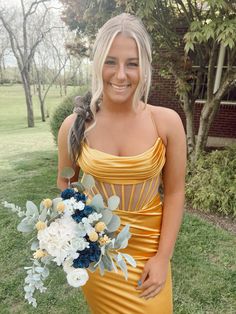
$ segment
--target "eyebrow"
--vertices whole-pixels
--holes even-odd
[[[129,58],[126,60],[131,61],[139,61],[139,58]],[[117,58],[112,56],[109,56],[105,57],[111,59],[116,60]]]

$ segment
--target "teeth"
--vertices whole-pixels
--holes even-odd
[[[125,90],[128,86],[129,85],[121,85],[123,86],[116,85],[111,83],[111,86],[115,89],[119,91],[121,91]]]

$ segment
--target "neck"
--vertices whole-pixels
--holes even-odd
[[[101,107],[100,105],[101,112],[108,114],[115,115],[121,114],[121,115],[125,114],[126,115],[131,114],[135,114],[142,110],[144,107],[143,101],[142,103],[141,100],[136,108],[133,107],[132,102],[126,103],[120,103],[114,104],[116,103],[111,103],[110,101],[106,101],[104,98],[102,102],[101,103]]]

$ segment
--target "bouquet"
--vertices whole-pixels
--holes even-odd
[[[82,182],[70,183],[70,179],[74,174],[73,169],[69,168],[65,168],[62,173],[62,176],[68,179],[68,188],[63,191],[60,197],[52,199],[47,198],[42,201],[38,209],[36,205],[31,201],[26,201],[26,209],[24,212],[20,207],[6,201],[2,204],[16,213],[19,217],[23,218],[17,227],[17,230],[24,233],[32,233],[31,248],[33,252],[32,265],[24,268],[27,273],[24,287],[25,299],[36,308],[37,304],[34,294],[35,290],[45,291],[44,281],[49,275],[49,264],[53,263],[62,267],[66,274],[68,284],[74,287],[84,286],[89,278],[88,271],[95,271],[98,267],[102,276],[106,270],[117,272],[117,266],[122,270],[126,279],[128,278],[127,266],[127,262],[134,267],[136,267],[136,263],[132,256],[118,251],[127,246],[130,235],[128,224],[118,233],[117,229],[120,227],[120,217],[112,213],[119,205],[119,197],[114,195],[110,197],[105,205],[101,194],[96,194],[93,198],[89,198],[89,192],[95,183],[93,177],[89,175],[84,175]]]

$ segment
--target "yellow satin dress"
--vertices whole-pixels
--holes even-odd
[[[144,266],[148,259],[156,254],[159,242],[162,218],[162,203],[158,190],[160,179],[160,175],[165,162],[165,146],[159,136],[154,145],[142,154],[126,157],[115,156],[89,147],[85,142],[78,162],[80,167],[84,173],[92,174],[97,184],[93,189],[93,194],[101,193],[105,200],[112,195],[117,195],[121,198],[120,207],[114,212],[121,217],[121,229],[128,223],[130,226],[131,237],[128,245],[122,252],[127,253],[133,256],[137,263],[137,268],[128,265],[128,280],[125,279],[122,271],[114,272],[106,272],[102,277],[98,268],[94,273],[89,272],[89,279],[85,286],[81,287],[92,314],[169,314],[173,313],[172,304],[172,288],[171,271],[170,264],[166,282],[164,287],[156,297],[146,300],[139,297],[140,291],[136,290],[138,280],[140,279]]]

